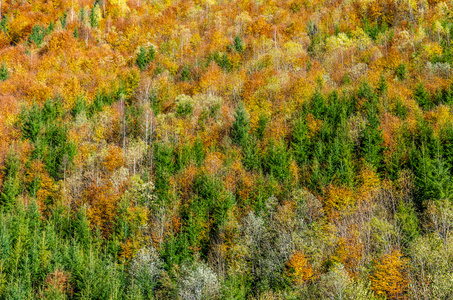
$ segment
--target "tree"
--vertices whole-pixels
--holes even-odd
[[[9,153],[7,157],[4,173],[4,177],[3,190],[1,194],[0,201],[1,206],[9,210],[13,207],[17,196],[19,195],[21,183],[19,177],[19,170],[20,166],[18,157],[13,153]]]
[[[156,54],[154,47],[152,45],[148,47],[141,46],[139,49],[139,52],[136,59],[136,63],[142,72],[143,72],[154,59]]]
[[[292,277],[295,283],[300,285],[303,284],[310,279],[313,275],[313,270],[308,261],[304,253],[302,252],[295,252],[291,257],[287,265],[288,270],[287,271],[290,277]]]
[[[90,12],[90,24],[92,28],[93,28],[97,27],[99,23],[97,11],[98,11],[97,5],[95,4],[92,8]]]
[[[416,87],[415,91],[414,92],[414,98],[423,110],[428,110],[430,107],[431,106],[430,97],[429,93],[427,92],[423,84],[424,83],[419,82]]]
[[[220,284],[216,274],[213,272],[209,266],[202,262],[195,262],[192,266],[186,264],[182,266],[179,281],[179,285],[178,294],[182,299],[187,300],[191,300],[212,299],[219,295],[220,288]]]
[[[234,45],[235,49],[238,53],[242,53],[244,49],[244,45],[242,40],[240,36],[236,36],[234,39]]]
[[[365,160],[369,164],[376,169],[380,169],[382,165],[384,148],[383,145],[384,141],[382,133],[382,129],[380,129],[380,123],[378,109],[378,99],[371,89],[368,84],[364,83],[359,90],[359,96],[368,99],[368,101],[365,106],[366,108],[366,112],[367,122],[361,136],[361,146]]]
[[[132,259],[129,269],[129,273],[131,277],[133,284],[137,284],[141,288],[142,294],[146,297],[152,297],[153,291],[157,284],[163,270],[163,263],[159,256],[158,252],[153,248],[148,248],[150,249],[145,248],[138,251],[137,255]]]
[[[3,62],[1,67],[0,68],[0,81],[4,81],[8,79],[9,77],[9,72],[7,66],[5,62]]]
[[[310,151],[310,145],[308,137],[308,128],[305,122],[301,117],[296,122],[293,131],[293,138],[291,142],[291,146],[294,154],[295,159],[298,165],[301,166],[308,162],[309,155]]]
[[[247,112],[244,107],[242,103],[240,103],[237,108],[234,116],[235,120],[232,125],[230,132],[231,137],[233,142],[237,145],[242,146],[247,142],[250,128],[249,119]]]
[[[393,250],[388,254],[383,255],[379,260],[375,260],[374,270],[370,277],[370,280],[372,284],[372,290],[378,295],[387,297],[393,299],[397,299],[404,298],[408,289],[408,280],[407,276],[408,266],[408,261],[402,254],[400,250]]]

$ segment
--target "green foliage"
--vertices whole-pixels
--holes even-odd
[[[0,68],[0,81],[4,81],[8,79],[9,77],[9,72],[7,66],[5,62],[3,62],[1,67]]]
[[[78,97],[76,102],[75,102],[74,106],[71,111],[72,116],[74,116],[74,117],[83,112],[86,112],[87,110],[87,105],[85,100],[84,97]]]
[[[180,80],[183,81],[187,82],[191,80],[192,75],[191,72],[190,67],[186,65],[186,67],[185,65],[181,71]]]
[[[392,111],[395,115],[404,120],[407,117],[409,110],[405,104],[398,98],[396,100],[393,108]]]
[[[280,181],[287,181],[290,177],[289,167],[290,161],[290,154],[285,143],[282,141],[276,143],[271,141],[268,146],[267,151],[265,155],[264,162],[264,170],[274,177]]]
[[[241,102],[237,107],[234,115],[235,119],[233,123],[230,131],[230,135],[234,144],[241,146],[244,145],[247,141],[250,129],[249,118],[244,106]]]
[[[313,114],[315,118],[320,119],[322,115],[326,112],[327,108],[326,100],[323,94],[318,90],[317,89],[311,99],[312,109]]]
[[[398,210],[396,215],[398,222],[398,224],[402,231],[404,235],[405,241],[407,244],[418,238],[419,234],[420,234],[419,229],[419,220],[415,212],[415,210],[411,203],[399,203]]]
[[[59,17],[60,19],[60,21],[62,28],[66,28],[67,24],[67,13],[66,11],[62,13],[64,14]]]
[[[0,20],[0,30],[4,32],[5,33],[9,32],[8,31],[8,19],[7,15],[3,15],[1,19]]]
[[[260,114],[259,121],[258,119],[258,124],[256,130],[256,134],[259,140],[262,140],[264,137],[265,132],[267,125],[269,121],[269,118],[263,114]]]
[[[244,44],[240,36],[236,36],[234,39],[234,46],[235,50],[239,53],[242,53],[244,49]]]
[[[149,64],[153,61],[156,55],[156,52],[153,46],[146,47],[142,46],[139,50],[139,53],[137,54],[136,63],[140,70],[143,71],[147,68]]]
[[[388,26],[386,22],[384,22],[380,25],[378,22],[374,22],[374,24],[370,24],[368,20],[365,18],[363,22],[364,24],[364,31],[375,41],[376,41],[378,36],[380,33],[384,33],[388,30]]]
[[[310,143],[308,137],[308,128],[303,118],[297,119],[294,127],[293,128],[293,138],[291,144],[294,156],[296,161],[299,166],[302,166],[308,162],[309,155],[310,151]]]
[[[63,113],[60,99],[46,101],[43,108],[33,105],[30,110],[23,110],[21,115],[22,133],[23,137],[30,140],[34,146],[33,157],[37,159],[43,160],[50,175],[56,179],[62,178],[67,169],[71,164],[72,160],[75,156],[77,147],[67,139],[67,127],[60,123],[61,118]]]
[[[20,169],[19,161],[16,155],[10,152],[7,157],[7,158],[3,172],[4,176],[3,189],[1,193],[0,201],[1,207],[2,207],[8,210],[12,209],[15,203],[16,199],[20,192],[20,187],[21,185],[19,177],[19,167]]]
[[[414,98],[423,110],[427,110],[430,109],[431,105],[430,96],[428,92],[425,88],[424,86],[420,81],[416,87],[415,91],[414,92]]]
[[[96,10],[96,5],[95,5],[91,8],[90,15],[90,26],[93,28],[97,27],[99,24],[98,15],[97,17]]]
[[[406,64],[402,63],[400,64],[399,64],[396,70],[396,73],[397,77],[400,81],[404,81],[406,78],[407,72],[407,68]]]
[[[383,74],[380,77],[377,88],[376,89],[379,96],[383,95],[387,92],[388,88],[388,83],[387,83],[385,78]]]
[[[45,37],[52,31],[54,27],[53,22],[47,28],[43,25],[36,25],[32,28],[32,32],[29,36],[28,41],[30,43],[34,43],[38,48],[43,42]]]
[[[180,95],[175,99],[176,105],[176,115],[179,116],[183,117],[192,115],[194,106],[192,98],[188,96],[184,95]]]
[[[361,97],[368,99],[366,106],[367,123],[361,135],[361,147],[366,162],[373,167],[377,169],[382,168],[383,154],[384,150],[383,143],[384,141],[380,127],[380,123],[378,111],[378,105],[377,98],[371,88],[367,83],[363,83],[359,89],[358,94]]]
[[[224,70],[227,71],[231,71],[232,67],[232,65],[226,53],[222,53],[216,52],[212,55],[212,58],[217,64],[220,67]]]

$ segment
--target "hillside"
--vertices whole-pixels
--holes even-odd
[[[0,299],[453,299],[453,100],[452,63],[453,2],[432,0],[241,0],[0,0]]]

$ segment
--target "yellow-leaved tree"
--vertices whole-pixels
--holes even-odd
[[[293,254],[287,264],[287,274],[293,279],[294,283],[299,284],[303,284],[309,280],[313,275],[313,270],[307,259],[305,255],[302,251],[300,251]]]
[[[409,284],[407,275],[408,261],[402,254],[400,250],[393,250],[391,253],[383,255],[381,258],[375,261],[375,265],[374,272],[370,275],[371,287],[374,292],[379,296],[384,296],[390,299],[405,299]]]

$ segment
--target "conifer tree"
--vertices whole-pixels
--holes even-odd
[[[0,81],[4,81],[8,79],[9,78],[9,74],[8,69],[6,63],[3,62],[1,67],[0,68]]]
[[[15,200],[18,195],[20,191],[19,168],[19,161],[17,157],[12,152],[8,155],[4,172],[4,177],[3,190],[1,194],[0,200],[0,204],[8,210],[12,208],[14,204]]]
[[[293,131],[293,139],[291,142],[291,146],[297,163],[300,167],[307,162],[309,153],[309,142],[307,134],[308,130],[307,126],[305,122],[301,117],[296,122]]]
[[[242,103],[240,103],[237,108],[234,116],[235,120],[232,125],[230,133],[233,143],[240,146],[244,146],[248,139],[249,131],[250,129],[249,118],[245,109]]]
[[[423,110],[427,110],[429,109],[431,104],[430,101],[430,96],[428,92],[426,90],[423,84],[420,81],[416,87],[415,91],[414,92],[414,98]]]
[[[375,168],[379,169],[382,165],[384,148],[383,145],[384,140],[380,126],[379,116],[378,111],[377,98],[376,96],[367,84],[363,84],[359,90],[359,95],[367,99],[366,109],[367,123],[362,133],[361,146],[364,156],[366,162]]]

